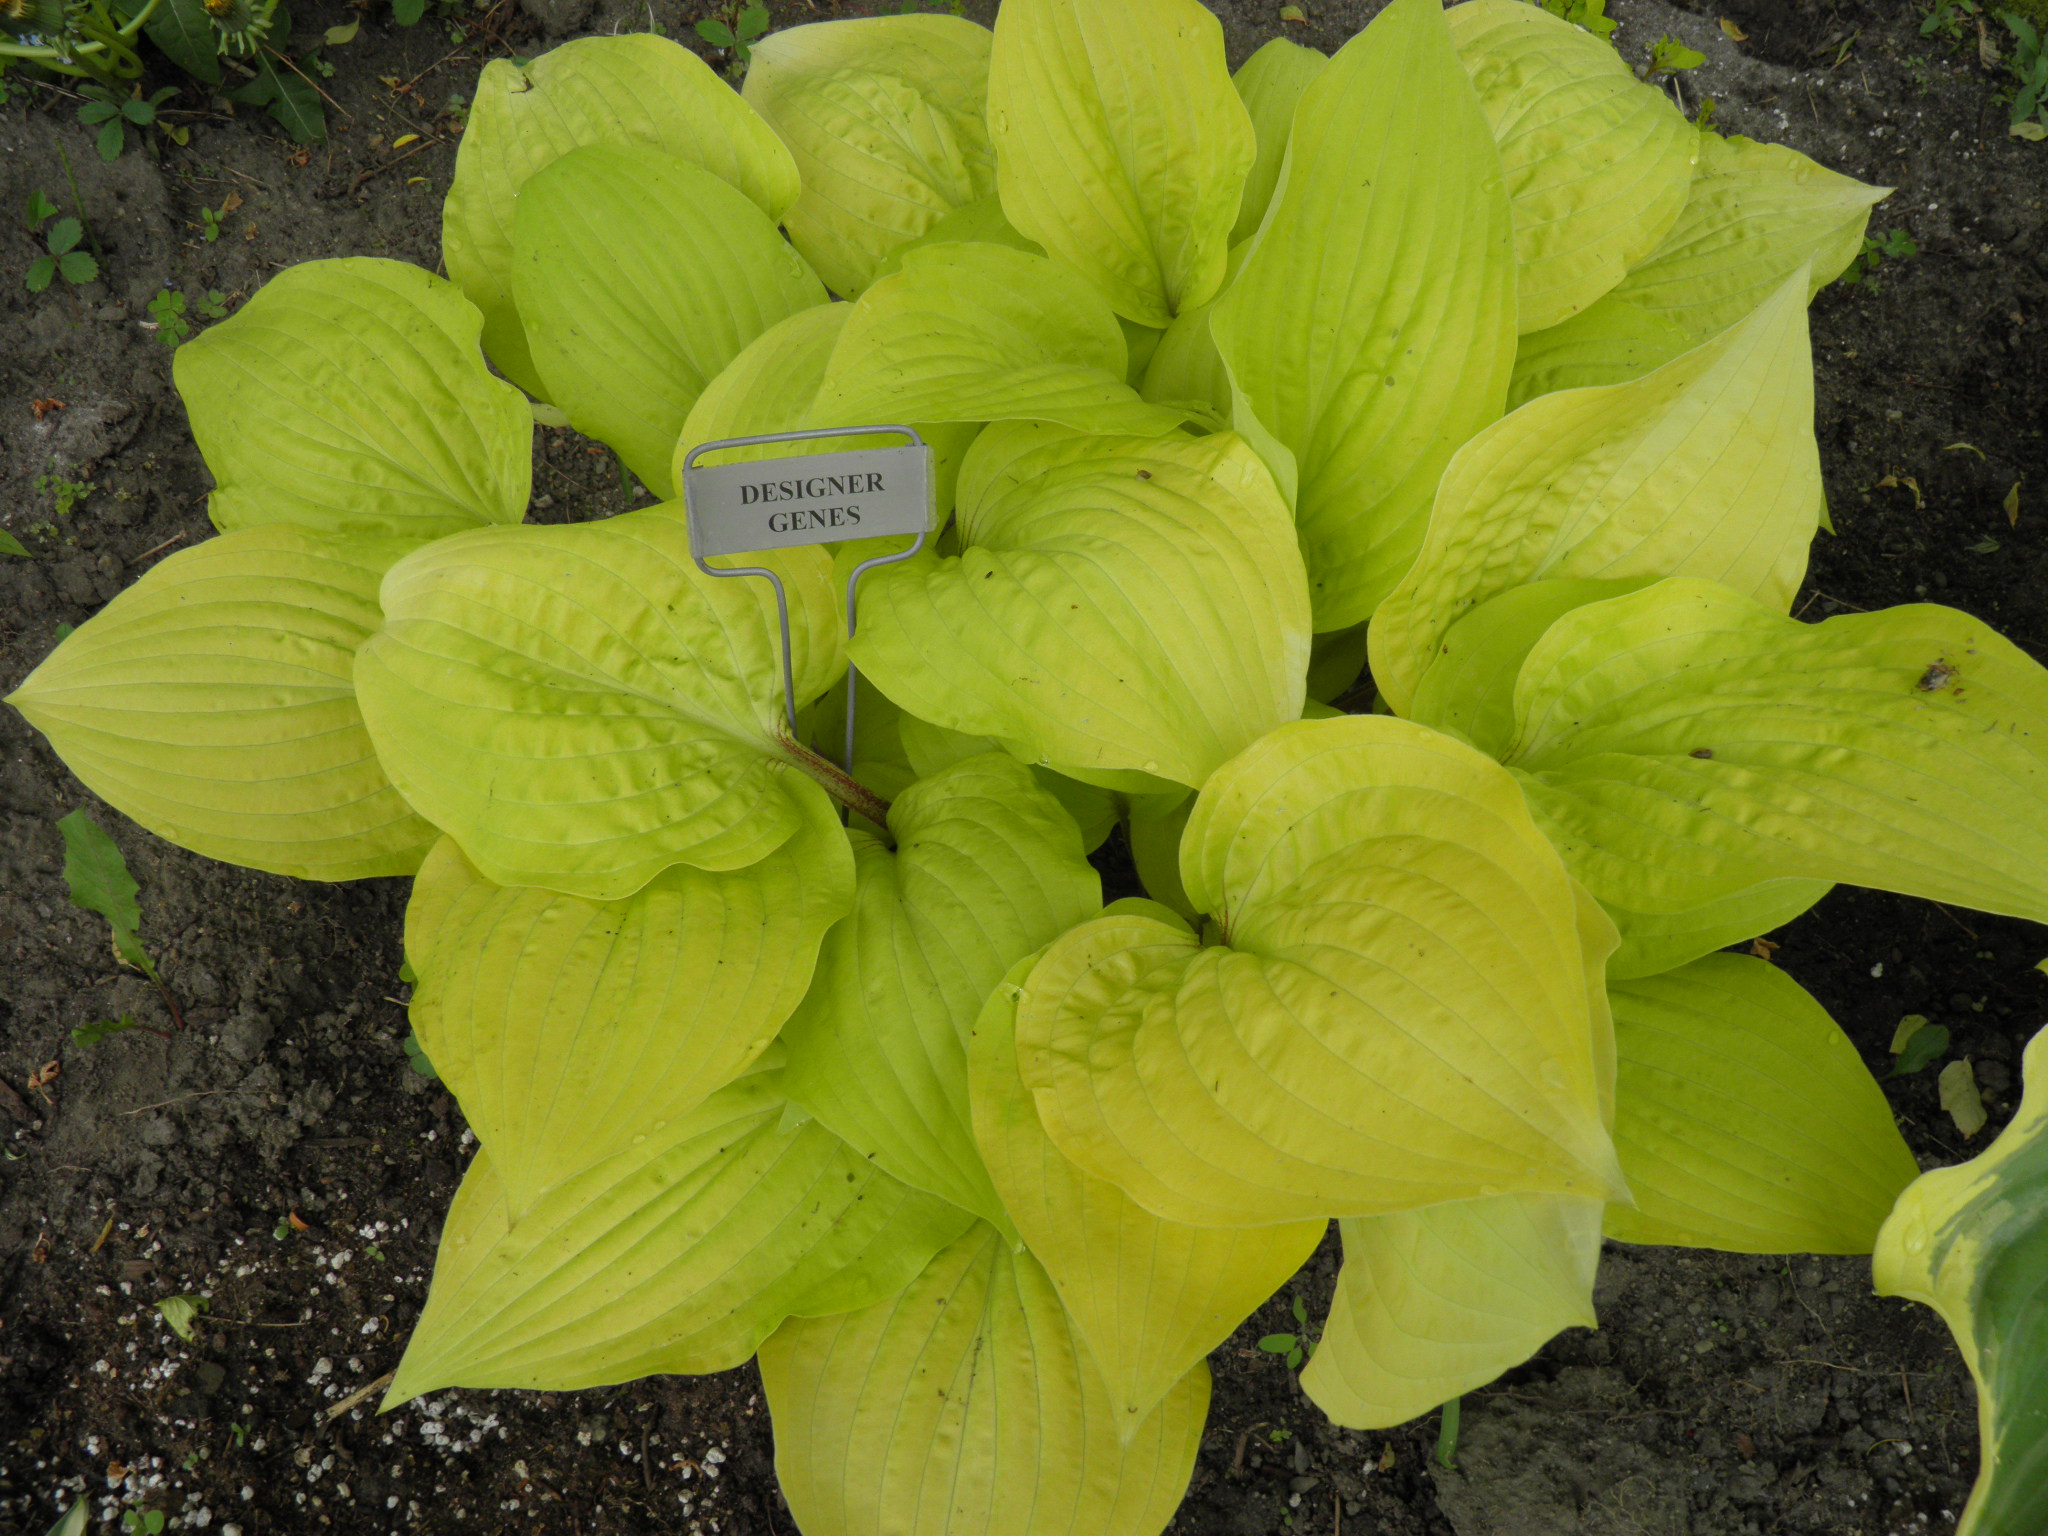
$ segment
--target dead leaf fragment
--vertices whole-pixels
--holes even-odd
[[[1753,941],[1749,952],[1754,956],[1768,961],[1774,952],[1781,947],[1778,943],[1763,937],[1757,937]]]
[[[65,402],[52,398],[39,398],[32,401],[31,408],[36,420],[40,422],[51,412],[66,409]]]
[[[1397,1462],[1396,1454],[1390,1442],[1383,1442],[1383,1449],[1378,1462],[1378,1469],[1383,1473],[1393,1470]]]
[[[1748,35],[1732,20],[1724,17],[1719,20],[1719,26],[1722,31],[1731,41],[1740,42],[1748,40]]]
[[[2008,517],[2009,526],[2016,526],[2019,514],[2019,493],[2022,481],[2016,481],[2009,490],[2002,503],[2003,508]]]
[[[1988,1118],[1970,1059],[1963,1057],[1951,1062],[1939,1074],[1938,1085],[1941,1106],[1950,1116],[1964,1139],[1972,1138],[1985,1127]]]
[[[54,1106],[54,1100],[48,1092],[48,1085],[54,1082],[61,1074],[61,1063],[52,1059],[31,1074],[27,1081],[27,1087],[43,1096],[45,1102]]]
[[[230,191],[224,199],[217,212],[223,216],[237,210],[243,206],[243,199],[238,192]]]
[[[1915,479],[1894,474],[1888,474],[1875,483],[1874,489],[1909,489],[1914,497],[1914,511],[1923,510],[1925,503],[1921,490]]]
[[[287,1220],[292,1229],[301,1232],[310,1231],[310,1225],[293,1210],[288,1212]]]
[[[1984,17],[1980,15],[1976,21],[1978,37],[1978,56],[1981,65],[1988,69],[1996,69],[2000,63],[2002,56],[1987,28]]]

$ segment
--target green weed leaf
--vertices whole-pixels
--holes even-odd
[[[81,809],[71,812],[57,823],[65,848],[64,875],[73,903],[108,920],[115,950],[122,961],[155,980],[156,969],[137,937],[141,915],[136,898],[139,888],[112,838]]]

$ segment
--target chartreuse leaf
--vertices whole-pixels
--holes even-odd
[[[1133,771],[1192,786],[1273,726],[1299,716],[1309,647],[1309,611],[1291,526],[1269,472],[1239,436],[1101,437],[1010,423],[983,432],[963,467],[957,522],[960,556],[920,558],[867,576],[853,652],[857,665],[905,710],[953,730],[1015,743],[1023,757],[1068,771]]]
[[[388,1408],[448,1385],[565,1390],[660,1374],[712,1372],[741,1364],[786,1317],[867,1307],[897,1292],[969,1225],[967,1214],[891,1180],[814,1120],[788,1125],[788,1103],[775,1086],[774,1051],[755,1068],[693,1110],[561,1180],[514,1222],[488,1146],[473,1160],[447,1216],[428,1299],[383,1405]]]
[[[1779,877],[1759,882],[1729,895],[1676,913],[1643,913],[1612,906],[1606,908],[1623,938],[1606,971],[1610,980],[1631,980],[1669,972],[1722,948],[1769,933],[1811,909],[1834,887],[1829,881]]]
[[[1615,1141],[1636,1205],[1607,1207],[1605,1232],[1618,1240],[1763,1253],[1867,1253],[1895,1199],[1918,1172],[1879,1087],[1828,1013],[1790,978],[1763,959],[1724,953],[1708,955],[1669,973],[1610,985],[1619,1065]]]
[[[410,1006],[414,1031],[479,1136],[494,1152],[508,1217],[515,1221],[564,1179],[690,1111],[761,1055],[803,996],[826,930],[853,906],[853,861],[831,802],[821,795],[803,797],[804,824],[780,848],[743,869],[715,873],[675,864],[625,901],[595,902],[534,887],[503,888],[484,879],[447,837],[427,857],[408,903],[405,950],[420,978]]]
[[[1018,1070],[1014,1020],[1023,983],[1037,959],[1035,953],[1018,962],[992,991],[974,1028],[968,1059],[975,1137],[1004,1205],[1033,1255],[1043,1264],[1103,1377],[1126,1439],[1137,1432],[1157,1402],[1309,1258],[1328,1224],[1319,1219],[1259,1227],[1205,1228],[1160,1221],[1115,1187],[1076,1168],[1050,1141]]]
[[[1610,43],[1524,0],[1469,0],[1447,13],[1450,30],[1498,141],[1512,200],[1518,262],[1519,329],[1525,333],[1552,326],[1583,310],[1622,281],[1625,271],[1656,248],[1686,207],[1701,136],[1660,89],[1640,81]]]
[[[792,1319],[762,1345],[759,1364],[775,1430],[777,1477],[793,1518],[806,1536],[1151,1536],[1163,1529],[1186,1490],[1208,1408],[1208,1366],[1198,1361],[1127,1441],[1118,1439],[1116,1409],[1044,1270],[1029,1252],[1015,1252],[994,1228],[978,1222],[897,1295],[846,1315]]]
[[[1168,809],[1154,802],[1141,810],[1135,808],[1127,823],[1127,838],[1138,877],[1148,896],[1178,913],[1191,924],[1199,921],[1200,914],[1196,911],[1181,880],[1179,854],[1184,831],[1196,801],[1190,795]]]
[[[457,154],[455,175],[443,211],[443,255],[448,272],[484,314],[483,343],[499,370],[531,394],[540,390],[513,295],[512,258],[517,197],[526,180],[570,150],[597,144],[651,149],[700,166],[740,190],[773,222],[779,221],[800,192],[797,168],[773,130],[696,55],[673,41],[645,33],[572,40],[522,64],[498,59],[484,65]]]
[[[504,885],[538,885],[599,901],[624,899],[678,861],[711,871],[737,869],[765,857],[807,823],[818,789],[797,763],[823,768],[788,739],[775,594],[764,579],[707,577],[693,566],[680,507],[659,507],[589,524],[482,531],[431,544],[392,568],[381,589],[386,625],[358,653],[355,682],[379,757],[407,799],[452,836],[483,876]],[[779,572],[789,597],[794,676],[800,701],[817,696],[844,668],[829,557],[812,547],[746,557]]]
[[[492,376],[478,351],[479,313],[452,284],[414,266],[371,257],[304,262],[273,277],[235,315],[179,346],[172,369],[198,444],[216,483],[208,511],[222,532],[264,524],[296,523],[318,531],[426,538],[491,523],[516,523],[524,516],[530,488],[532,418],[518,391]]]
[[[742,94],[789,148],[802,179],[802,190],[783,218],[792,242],[834,293],[856,297],[875,276],[876,265],[890,250],[924,234],[946,213],[995,194],[995,163],[985,118],[991,33],[973,22],[942,15],[900,15],[815,23],[776,31],[754,47]]]
[[[1631,383],[1541,397],[1489,428],[1461,449],[1443,476],[1420,555],[1375,617],[1369,639],[1373,678],[1393,708],[1404,713],[1449,628],[1480,603],[1513,587],[1544,580],[1704,577],[1785,609],[1803,576],[1821,496],[1803,279],[1795,276],[1740,326]]]
[[[2048,1030],[2031,1039],[2022,1058],[2026,1091],[2017,1114],[1993,1144],[1972,1161],[1923,1173],[1901,1196],[1879,1234],[1872,1269],[1879,1294],[1903,1296],[1935,1307],[1954,1334],[1977,1387],[1981,1456],[1979,1474],[1958,1528],[1958,1536],[2021,1536],[2048,1523],[2048,1401],[2041,1388],[2048,1371]]]
[[[1508,406],[1510,413],[1540,395],[1561,390],[1622,383],[1640,377],[1692,348],[1695,340],[1687,330],[1657,314],[1621,299],[1605,298],[1557,325],[1521,336],[1509,385]]]
[[[511,287],[545,394],[579,430],[608,443],[658,498],[675,494],[670,468],[687,415],[708,383],[769,327],[826,301],[824,288],[763,212],[742,193],[701,167],[645,148],[602,145],[571,150],[528,179],[518,196]]]
[[[1578,925],[1579,897],[1508,775],[1468,746],[1389,717],[1347,717],[1283,725],[1211,777],[1181,839],[1181,874],[1193,907],[1214,917],[1221,941],[1204,946],[1188,928],[1144,916],[1106,915],[1055,941],[1025,984],[1016,1019],[1020,1065],[1049,1133],[1065,1155],[1161,1217],[1202,1225],[1247,1226],[1332,1215],[1373,1215],[1499,1193],[1555,1193],[1590,1199],[1626,1198],[1601,1117],[1602,1068]]]
[[[1001,753],[983,751],[912,785],[890,808],[893,851],[862,831],[849,833],[860,877],[851,915],[826,938],[815,983],[782,1032],[790,1056],[784,1091],[887,1173],[1007,1228],[1009,1222],[975,1147],[967,1095],[966,1039],[983,1000],[1010,964],[1100,910],[1100,879],[1085,859],[1073,820],[1033,781],[1030,769]]]
[[[355,651],[380,623],[376,592],[384,569],[412,544],[360,536],[329,538],[302,527],[278,524],[237,530],[167,557],[69,636],[8,698],[96,794],[165,839],[210,857],[299,878],[337,880],[411,873],[437,835],[393,789],[371,746],[350,681]]]
[[[998,12],[988,86],[989,122],[1003,207],[1011,224],[1099,288],[1119,315],[1161,329],[1180,311],[1211,299],[1222,285],[1229,237],[1256,147],[1251,120],[1229,77],[1221,25],[1197,0],[1129,0],[1113,6],[1078,0],[1009,0]]]
[[[1596,1325],[1591,1293],[1600,1251],[1600,1203],[1542,1195],[1498,1195],[1340,1223],[1345,1258],[1317,1351],[1301,1374],[1302,1389],[1335,1423],[1355,1430],[1399,1425],[1492,1380],[1527,1359],[1562,1328]]]
[[[1259,445],[1294,500],[1319,631],[1346,628],[1368,617],[1415,557],[1434,488],[1455,448],[1501,412],[1516,336],[1514,235],[1499,153],[1436,0],[1396,0],[1334,58],[1300,98],[1281,185],[1246,265],[1210,315],[1210,329],[1235,387],[1235,427]]]
[[[1229,237],[1233,246],[1257,232],[1277,186],[1288,145],[1295,110],[1304,91],[1325,69],[1330,59],[1317,49],[1301,46],[1283,37],[1274,37],[1255,51],[1235,73],[1233,81],[1254,126],[1256,154],[1246,179],[1236,222]]]
[[[2040,920],[2048,917],[2048,673],[1977,619],[1936,605],[1912,605],[1805,625],[1715,583],[1677,578],[1566,614],[1524,662],[1516,694],[1517,732],[1502,760],[1515,770],[1535,814],[1575,875],[1613,908],[1646,913],[1681,913],[1771,879],[1836,880]]]
[[[1612,291],[1609,301],[1634,305],[1686,330],[1697,343],[1736,323],[1803,269],[1809,296],[1839,276],[1859,250],[1871,207],[1889,195],[1891,189],[1867,185],[1828,169],[1784,146],[1704,133],[1687,205],[1662,241]]]
[[[1185,413],[1143,402],[1125,381],[1128,351],[1115,314],[1082,277],[1050,260],[1002,244],[958,242],[926,246],[905,254],[900,269],[866,290],[843,325],[812,409],[813,426],[884,422],[1046,420],[1088,431],[1157,435],[1175,430]]]

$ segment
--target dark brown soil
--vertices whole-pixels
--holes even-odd
[[[383,1418],[345,1402],[394,1364],[423,1297],[441,1215],[473,1144],[447,1094],[408,1068],[396,971],[403,882],[312,886],[218,866],[160,843],[92,799],[18,716],[0,710],[0,1523],[36,1536],[80,1493],[107,1530],[128,1510],[160,1510],[176,1530],[788,1533],[753,1371],[564,1395],[447,1391]],[[1931,1312],[1871,1296],[1864,1262],[1610,1248],[1599,1295],[1602,1329],[1572,1332],[1466,1404],[1456,1473],[1430,1466],[1435,1417],[1384,1435],[1331,1430],[1257,1338],[1286,1328],[1289,1297],[1325,1306],[1337,1260],[1332,1245],[1215,1356],[1216,1407],[1177,1532],[1509,1536],[1917,1536],[1951,1530],[1975,1470],[1974,1398],[1956,1352]],[[238,303],[281,266],[312,257],[376,253],[433,265],[457,125],[447,113],[486,56],[536,52],[557,36],[659,25],[685,36],[699,0],[500,0],[486,13],[456,0],[408,31],[377,7],[354,43],[331,50],[331,141],[300,154],[261,115],[179,97],[191,140],[101,163],[64,92],[20,83],[0,116],[0,520],[37,558],[0,560],[0,692],[24,677],[58,638],[169,551],[206,537],[204,475],[146,304],[164,287]],[[1814,304],[1821,444],[1838,537],[1820,540],[1806,615],[1930,598],[1987,615],[2036,656],[2048,658],[2048,208],[2048,147],[2014,140],[1976,45],[1920,37],[1918,8],[1889,0],[1609,1],[1633,57],[1668,29],[1710,55],[1682,84],[1688,106],[1711,94],[1722,128],[1786,142],[1854,175],[1900,187],[1872,227],[1908,231],[1920,253]],[[1971,1155],[2016,1104],[2018,1048],[2048,1014],[2047,935],[2027,925],[1880,895],[1841,891],[1781,935],[1775,959],[1828,1004],[1878,1070],[1902,1013],[1945,1023],[1993,1104],[1991,1129],[1965,1144],[1936,1103],[1932,1070],[1886,1083],[1911,1144],[1929,1166]],[[72,1027],[125,1012],[168,1031],[171,1018],[148,984],[116,968],[101,921],[67,904],[55,820],[82,805],[113,832],[142,885],[143,931],[190,1028],[73,1047]],[[536,451],[536,518],[603,517],[630,504],[613,457],[569,432],[542,431]],[[15,216],[33,189],[91,223],[105,279],[73,293],[27,294],[17,277],[40,250]],[[1306,0],[1288,35],[1332,48],[1378,9],[1377,0]],[[1215,0],[1238,60],[1283,25],[1270,0]],[[192,1344],[174,1338],[153,1303],[193,1291],[211,1297]],[[778,0],[778,23],[873,11],[875,4]],[[357,13],[311,3],[297,17],[303,39]],[[64,516],[51,475],[93,488]],[[240,198],[210,243],[200,214]]]

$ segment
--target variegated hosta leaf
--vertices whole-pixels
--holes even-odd
[[[974,1028],[968,1060],[975,1137],[1005,1208],[1032,1254],[1043,1264],[1106,1383],[1125,1438],[1136,1433],[1156,1404],[1312,1255],[1328,1223],[1320,1219],[1253,1228],[1205,1228],[1160,1221],[1113,1186],[1076,1168],[1050,1141],[1018,1070],[1015,1030],[1017,1001],[1037,954],[1018,962],[992,992]]]
[[[833,350],[812,409],[812,426],[851,425],[885,422],[1043,420],[1089,431],[1158,435],[1178,428],[1184,413],[1144,402],[1126,382],[1128,349],[1115,313],[1082,277],[1053,261],[1003,244],[955,241],[906,252],[899,270],[870,287],[851,310]]]
[[[1804,269],[1809,297],[1840,275],[1859,250],[1871,207],[1889,195],[1891,189],[1867,185],[1828,169],[1787,147],[1703,132],[1699,158],[1686,207],[1656,249],[1634,265],[1609,298],[1649,311],[1686,331],[1698,343],[1736,323]]]
[[[197,442],[216,483],[208,513],[221,531],[294,522],[318,532],[421,539],[524,517],[530,489],[532,418],[518,391],[491,376],[478,349],[479,313],[450,282],[404,263],[371,257],[304,262],[273,277],[236,314],[179,346],[172,369]]]
[[[906,711],[956,731],[1012,742],[1025,758],[1070,772],[1133,771],[1192,786],[1271,727],[1300,715],[1310,638],[1308,602],[1285,506],[1258,456],[1236,435],[1120,439],[1012,423],[989,428],[970,451],[961,479],[957,558],[928,557],[872,573],[863,583],[860,624],[851,648],[856,664]]]
[[[1678,914],[1771,879],[1835,880],[2048,921],[2048,672],[1976,618],[1934,605],[1912,605],[1805,625],[1715,583],[1676,578],[1566,615],[1550,629],[1524,662],[1516,691],[1516,733],[1504,756],[1568,867],[1613,909]]]
[[[1165,327],[1177,312],[1212,299],[1222,284],[1229,237],[1255,150],[1252,122],[1229,77],[1220,22],[1196,0],[1008,0],[998,12],[989,80],[989,122],[1003,207],[1011,225],[1097,286],[1117,313],[1148,327]]]
[[[545,393],[579,430],[608,444],[658,498],[676,494],[670,466],[686,419],[706,385],[766,329],[827,299],[819,279],[782,238],[772,221],[741,192],[700,166],[646,148],[599,145],[572,150],[529,178],[518,195],[511,286]]]
[[[1541,397],[1490,428],[1460,450],[1443,477],[1420,555],[1375,617],[1369,641],[1374,679],[1394,709],[1404,713],[1449,628],[1482,602],[1514,587],[1539,580],[1704,577],[1785,609],[1804,574],[1821,498],[1803,278],[1794,276],[1742,325],[1631,383]]]
[[[1524,1361],[1564,1327],[1596,1327],[1592,1291],[1600,1253],[1601,1207],[1597,1201],[1541,1195],[1501,1195],[1340,1223],[1345,1257],[1320,1342],[1300,1378],[1303,1390],[1336,1424],[1355,1429],[1388,1428],[1405,1422],[1492,1380]]]
[[[987,127],[986,101],[991,33],[975,23],[944,15],[897,15],[814,23],[776,31],[754,44],[742,95],[789,146],[804,187],[784,218],[792,242],[835,293],[854,298],[873,279],[878,262],[893,249],[926,233],[946,213],[995,193],[995,164]]]
[[[791,1320],[761,1346],[760,1370],[774,1424],[778,1481],[803,1536],[1158,1536],[1186,1492],[1208,1405],[1209,1368],[1198,1362],[1126,1442],[1117,1436],[1117,1411],[1046,1274],[1029,1252],[1015,1252],[994,1228],[979,1222],[897,1295],[846,1315]]]
[[[774,223],[799,195],[797,167],[772,130],[694,53],[671,40],[641,33],[573,40],[527,61],[495,60],[484,66],[458,150],[455,174],[443,212],[443,256],[449,274],[484,314],[483,344],[500,371],[531,394],[541,391],[511,291],[516,197],[527,180],[565,153],[588,144],[651,149],[702,167],[744,193]]]
[[[776,599],[765,579],[707,577],[693,565],[680,507],[657,507],[590,524],[481,531],[433,543],[392,568],[381,589],[386,624],[358,653],[355,682],[380,760],[410,801],[454,838],[480,873],[502,885],[539,885],[600,901],[623,899],[675,862],[715,871],[742,868],[783,845],[807,819],[806,803],[824,792],[804,775],[823,767],[788,739]],[[842,628],[825,552],[805,547],[746,558],[779,571],[788,594],[797,696],[808,701],[843,673]]]
[[[1234,246],[1256,233],[1271,202],[1286,155],[1294,114],[1302,94],[1329,64],[1328,55],[1277,36],[1258,48],[1237,71],[1232,79],[1254,126],[1256,150],[1229,242]]]
[[[1687,330],[1653,312],[1620,299],[1606,298],[1557,325],[1521,336],[1509,387],[1507,407],[1511,413],[1538,396],[1562,390],[1623,383],[1643,376],[1692,348],[1695,340]]]
[[[1636,1205],[1607,1208],[1605,1234],[1623,1241],[1761,1252],[1868,1253],[1896,1197],[1919,1173],[1882,1093],[1846,1036],[1813,998],[1765,959],[1713,953],[1669,973],[1611,985],[1619,1067],[1615,1141]]]
[[[163,559],[69,637],[5,700],[45,734],[71,770],[98,795],[160,837],[209,857],[303,879],[334,880],[406,874],[416,869],[437,834],[391,787],[362,722],[351,680],[355,650],[381,623],[376,590],[386,566],[415,546],[410,541],[322,535],[304,527],[274,524],[239,529]]]
[[[1258,445],[1294,502],[1319,630],[1344,629],[1368,617],[1416,556],[1436,482],[1457,446],[1500,414],[1515,347],[1515,239],[1499,152],[1436,0],[1396,0],[1345,46],[1299,99],[1283,180],[1244,268],[1210,314],[1210,331],[1229,371],[1237,405],[1232,425]]]
[[[442,839],[417,876],[407,909],[406,954],[419,978],[410,1013],[423,1048],[494,1158],[509,1218],[516,1220],[562,1180],[695,1108],[761,1054],[805,994],[825,931],[853,906],[854,868],[835,810],[823,794],[804,798],[805,823],[782,847],[743,869],[714,873],[676,864],[624,901],[595,902],[534,887],[501,888],[482,878],[451,839]]]
[[[387,1408],[446,1386],[571,1390],[655,1374],[706,1373],[741,1365],[785,1319],[869,1307],[900,1291],[969,1226],[968,1214],[890,1179],[814,1120],[790,1126],[789,1106],[776,1087],[775,1052],[688,1114],[655,1128],[626,1148],[559,1180],[514,1222],[487,1147],[472,1162],[447,1216],[427,1302],[383,1405]]]
[[[1333,1215],[1362,1216],[1511,1192],[1626,1198],[1601,1115],[1603,1069],[1579,928],[1579,897],[1507,774],[1475,751],[1420,727],[1385,717],[1348,717],[1284,725],[1217,773],[1205,788],[1181,841],[1181,871],[1192,906],[1215,917],[1221,941],[1204,946],[1188,928],[1148,917],[1106,915],[1052,944],[1026,983],[1016,1019],[1020,1064],[1052,1139],[1069,1158],[1159,1216],[1200,1225],[1247,1226]]]
[[[892,850],[861,831],[850,833],[859,874],[852,914],[827,936],[813,986],[783,1030],[790,1061],[784,1091],[886,1172],[1007,1228],[1008,1221],[974,1144],[967,1094],[966,1038],[985,997],[1011,964],[1100,909],[1100,879],[1083,856],[1078,831],[1056,800],[1035,786],[1030,769],[1001,753],[983,751],[912,785],[891,807]]]
[[[1990,1148],[1969,1162],[1928,1172],[1904,1191],[1879,1235],[1872,1269],[1879,1294],[1903,1296],[1935,1307],[1954,1334],[1977,1387],[1981,1456],[1979,1474],[1958,1528],[1958,1536],[2020,1536],[2048,1525],[2048,1402],[2041,1390],[2048,1373],[2048,1030],[2034,1036],[2023,1054],[2025,1093],[2018,1112]]]
[[[1539,331],[1582,311],[1621,281],[1626,271],[1656,248],[1685,208],[1702,136],[1660,89],[1640,81],[1610,43],[1523,0],[1468,0],[1447,12],[1451,32],[1499,143],[1512,201],[1518,258],[1519,330]]]

